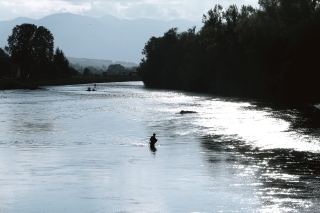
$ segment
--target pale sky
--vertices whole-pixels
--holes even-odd
[[[201,21],[203,15],[216,4],[220,4],[225,7],[235,3],[239,7],[242,5],[251,5],[258,8],[257,0],[177,0],[0,0],[0,21],[13,19],[19,17],[26,17],[34,19],[39,19],[45,16],[57,13],[67,12],[94,17],[100,17],[106,15],[112,15],[124,19],[151,18],[163,20],[182,19]]]

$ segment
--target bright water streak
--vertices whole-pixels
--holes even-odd
[[[316,212],[320,210],[320,167],[319,120],[314,121],[314,117],[319,118],[319,110],[312,111],[311,115],[300,110],[279,108],[246,100],[237,100],[200,94],[145,89],[141,82],[99,84],[95,92],[86,92],[87,85],[48,87],[42,90],[30,91],[0,91],[0,212],[14,213],[19,212],[188,212]],[[153,131],[157,133],[158,142],[155,150],[150,150],[146,144]],[[181,109],[198,112],[190,114],[180,114]]]

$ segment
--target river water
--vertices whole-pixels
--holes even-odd
[[[34,91],[16,90],[0,91],[0,212],[12,213],[63,212],[196,212],[320,212],[320,110],[316,108],[300,109],[288,108],[250,100],[218,97],[210,95],[174,91],[147,89],[139,82],[97,84],[97,91],[86,92],[87,85],[57,86]],[[154,151],[148,147],[148,141],[153,132],[157,134],[158,142]],[[181,110],[195,111],[197,113],[179,114]]]

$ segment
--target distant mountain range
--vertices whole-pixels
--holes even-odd
[[[176,27],[181,31],[185,31],[195,25],[199,31],[203,23],[184,20],[163,21],[152,19],[139,19],[131,20],[121,19],[108,15],[99,18],[95,18],[67,13],[58,14],[50,15],[38,20],[26,18],[17,18],[13,20],[5,21],[0,21],[0,47],[4,48],[7,43],[7,37],[12,34],[12,29],[17,25],[25,23],[31,23],[39,26],[43,26],[50,30],[54,37],[55,47],[59,47],[67,56],[77,58],[101,59],[106,60],[139,63],[142,57],[142,50],[146,42],[153,36],[157,37],[161,36],[170,29]]]

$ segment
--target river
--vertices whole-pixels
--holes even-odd
[[[316,108],[300,109],[290,108],[251,100],[221,97],[202,94],[144,88],[143,82],[97,83],[97,91],[87,92],[88,85],[54,86],[32,91],[22,90],[0,91],[0,212],[11,213],[64,212],[73,213],[86,212],[266,212],[320,212],[320,110]],[[155,150],[148,147],[148,140],[154,132],[158,140]],[[193,111],[197,113],[179,114],[181,110]]]

